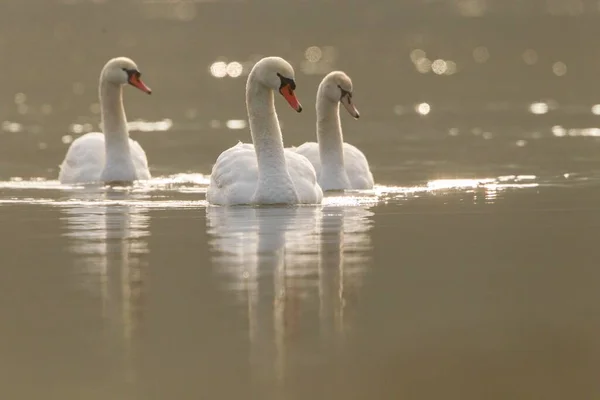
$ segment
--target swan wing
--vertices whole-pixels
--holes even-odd
[[[300,203],[305,204],[316,204],[321,202],[323,195],[322,189],[317,182],[317,176],[314,168],[308,158],[298,153],[291,149],[285,149],[285,153],[286,161],[290,175],[294,184]]]
[[[344,154],[344,163],[347,174],[353,189],[359,190],[372,189],[374,185],[374,180],[366,157],[361,150],[351,144],[345,143],[343,144]]]
[[[68,184],[84,182],[98,182],[104,166],[105,160],[105,150],[104,135],[99,132],[92,132],[81,136],[72,142],[60,167],[59,177],[59,181],[64,184]]]
[[[207,193],[207,199],[210,203],[222,205],[245,204],[250,204],[253,196],[255,192],[258,179],[258,166],[254,146],[250,144],[238,143],[238,144],[222,152],[217,159],[212,169],[209,187]]]
[[[130,138],[129,141],[131,155],[134,166],[136,171],[136,175],[138,180],[146,180],[151,179],[151,175],[148,167],[148,163],[146,153],[138,142]]]
[[[292,150],[297,153],[306,157],[313,167],[315,171],[317,178],[320,174],[321,170],[321,164],[318,143],[314,142],[307,142]]]

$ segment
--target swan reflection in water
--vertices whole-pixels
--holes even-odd
[[[285,371],[293,364],[308,362],[306,348],[301,348],[301,342],[311,341],[327,349],[343,344],[343,337],[350,324],[347,314],[352,311],[364,275],[370,262],[371,239],[370,234],[372,213],[364,206],[341,207],[332,202],[333,206],[315,207],[207,207],[207,217],[214,263],[219,280],[227,290],[235,294],[237,299],[247,311],[250,348],[250,361],[256,379],[263,382],[273,379],[280,384],[284,383]]]
[[[83,199],[62,209],[67,231],[64,235],[70,239],[69,250],[76,255],[74,269],[75,285],[90,295],[100,300],[99,311],[103,321],[107,350],[116,354],[123,354],[124,379],[130,383],[135,380],[132,358],[132,340],[141,318],[143,295],[143,272],[148,251],[149,220],[148,209],[127,203],[131,198],[127,192],[110,191],[102,193],[95,192],[86,194]]]

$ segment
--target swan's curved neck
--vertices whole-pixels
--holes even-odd
[[[333,102],[320,93],[317,95],[316,113],[317,111],[317,135],[319,147],[319,151],[322,168],[321,175],[336,175],[345,176],[343,145],[343,137],[339,112],[339,102]]]
[[[120,160],[124,158],[130,158],[129,137],[127,127],[127,122],[122,99],[122,86],[114,84],[101,79],[99,88],[102,124],[105,137],[106,157],[107,163],[112,159]]]
[[[257,157],[259,181],[258,182],[257,193],[262,190],[261,188],[267,185],[272,188],[280,185],[294,187],[286,165],[282,135],[275,108],[273,91],[258,82],[255,76],[251,73],[248,79],[246,90],[246,100],[250,129]]]

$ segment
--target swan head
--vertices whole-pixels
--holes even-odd
[[[265,86],[273,90],[277,90],[282,95],[292,108],[298,112],[302,112],[302,107],[295,94],[296,85],[295,80],[295,73],[293,68],[285,59],[278,57],[266,57],[257,62],[254,66],[251,73],[261,83]]]
[[[129,84],[146,93],[151,94],[151,89],[145,85],[141,78],[141,74],[137,66],[133,60],[125,57],[120,57],[109,60],[105,65],[101,74],[101,80],[117,85],[122,85]]]
[[[354,104],[352,99],[353,93],[353,88],[352,81],[348,75],[341,71],[334,71],[326,75],[319,87],[319,94],[334,103],[341,102],[344,106],[350,115],[356,119],[360,118],[360,115]]]

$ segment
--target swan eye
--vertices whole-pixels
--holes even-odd
[[[134,69],[122,68],[126,73],[128,77],[128,81],[130,82],[136,78],[139,80],[140,76],[141,78],[141,73],[137,70]]]
[[[280,79],[281,83],[280,86],[280,90],[286,86],[288,86],[292,91],[296,89],[296,85],[294,80],[290,78],[287,78],[278,73],[277,74],[277,75]]]
[[[340,100],[341,100],[345,97],[347,97],[348,101],[348,103],[351,103],[352,95],[352,93],[351,92],[344,89],[339,85],[338,86],[339,90],[340,88],[341,94]]]

